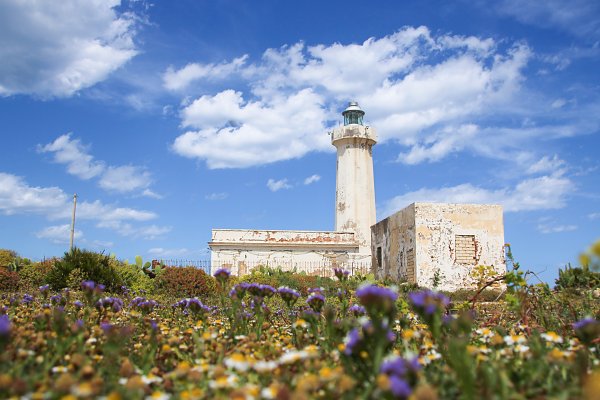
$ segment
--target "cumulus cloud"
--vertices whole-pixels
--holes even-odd
[[[41,215],[51,220],[67,220],[71,218],[72,208],[72,197],[59,188],[55,187],[36,187],[30,186],[20,177],[0,172],[0,212],[6,215],[21,214],[32,214]],[[98,227],[112,229],[124,235],[130,235],[150,239],[163,235],[172,229],[169,227],[161,227],[156,225],[144,226],[134,226],[130,224],[131,221],[141,223],[158,218],[156,213],[149,211],[107,204],[97,201],[80,201],[77,205],[77,220],[83,220],[94,221]],[[52,233],[58,235],[59,229],[55,227],[39,234],[49,238]]]
[[[115,8],[120,5],[120,0],[99,1],[79,0],[65,0],[58,2],[35,0],[25,2],[17,0],[0,1],[0,96],[20,94],[29,94],[44,97],[68,97],[107,78],[109,75],[135,56],[138,52],[134,43],[136,32],[136,16],[130,12],[120,13]]]
[[[267,182],[267,187],[273,192],[275,192],[284,189],[289,189],[293,187],[289,184],[287,178],[279,180],[269,179]]]
[[[496,189],[488,189],[476,186],[469,183],[455,186],[439,188],[424,188],[397,196],[385,202],[381,215],[385,217],[415,202],[452,203],[501,204],[506,212],[511,212],[554,209],[564,208],[569,194],[573,192],[575,184],[560,172],[554,174],[541,176],[522,180],[513,187],[507,187]]]
[[[45,228],[41,230],[36,233],[36,237],[41,238],[47,239],[54,243],[60,244],[69,243],[70,239],[71,228],[69,224],[65,224],[61,225],[51,226]],[[80,239],[84,236],[81,230],[75,229],[74,234],[74,239]]]
[[[241,93],[229,89],[212,96],[206,95],[195,100],[182,110],[182,126],[197,129],[191,130],[178,137],[173,144],[173,149],[176,153],[186,157],[205,159],[209,168],[239,168],[270,163],[282,160],[298,158],[315,149],[324,150],[330,147],[325,125],[326,113],[321,106],[321,97],[310,89],[305,89],[295,94],[269,102],[259,101],[245,101]]]
[[[192,83],[200,79],[207,79],[212,80],[225,78],[240,70],[249,56],[245,55],[228,62],[224,62],[219,64],[208,64],[190,63],[178,70],[171,65],[163,75],[163,85],[167,90],[175,91],[187,88]]]
[[[107,166],[105,162],[101,161],[95,161],[93,156],[88,153],[90,146],[83,145],[80,140],[71,138],[72,134],[68,133],[60,136],[51,143],[44,145],[38,145],[38,152],[43,153],[52,153],[54,156],[54,162],[67,165],[67,172],[82,179],[90,179],[95,177],[99,178],[98,185],[105,190],[113,192],[122,193],[141,192],[142,196],[159,199],[163,197],[148,188],[152,182],[151,175],[148,171],[141,167],[132,165],[118,166]]]
[[[99,182],[100,187],[106,190],[124,193],[146,188],[150,185],[151,181],[150,173],[144,170],[140,167],[128,165],[126,166],[112,167],[108,167],[103,174]]]
[[[52,142],[43,146],[38,145],[38,152],[43,153],[53,153],[54,157],[54,162],[62,164],[66,164],[68,173],[76,176],[82,179],[89,179],[99,175],[104,171],[105,167],[104,163],[100,161],[95,161],[92,155],[88,154],[89,146],[83,145],[79,139],[71,139],[72,133],[68,133],[60,136]]]
[[[393,141],[412,147],[407,154],[412,162],[431,161],[441,158],[450,151],[460,151],[460,137],[476,130],[472,119],[497,113],[499,105],[511,104],[523,80],[522,71],[532,54],[525,44],[515,43],[499,46],[493,39],[448,35],[434,35],[425,27],[406,27],[382,38],[370,38],[360,43],[305,46],[302,42],[265,51],[260,61],[248,65],[245,57],[221,64],[192,64],[178,70],[171,68],[165,74],[165,82],[174,87],[185,86],[192,80],[204,81],[224,76],[223,70],[248,84],[248,91],[228,89],[183,101],[180,113],[182,125],[187,130],[174,141],[173,150],[181,155],[206,161],[209,168],[241,168],[301,157],[310,151],[333,151],[326,133],[340,118],[336,110],[346,101],[356,98],[367,113],[367,118],[378,130],[380,142]],[[442,137],[445,126],[452,126],[458,136],[447,140]]]
[[[305,179],[304,181],[304,185],[309,185],[313,183],[318,182],[321,178],[322,177],[316,174],[313,174]]]

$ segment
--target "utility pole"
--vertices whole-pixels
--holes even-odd
[[[72,219],[70,237],[70,252],[72,252],[73,248],[74,240],[75,224],[76,210],[77,198],[77,194],[73,194],[73,204]]]

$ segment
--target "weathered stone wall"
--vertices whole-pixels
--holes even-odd
[[[415,283],[415,214],[414,205],[411,205],[389,217],[381,221],[372,227],[372,238],[371,242],[372,250],[372,262],[376,277],[380,279],[387,277],[406,280]]]
[[[304,271],[311,274],[330,276],[332,266],[339,265],[361,273],[370,268],[370,257],[366,258],[357,255],[358,247],[353,232],[307,231],[212,229],[212,241],[208,243],[211,250],[211,265],[213,269],[224,267],[231,269],[234,274],[242,275],[249,272],[254,268],[260,265],[279,267],[290,270]]]
[[[505,272],[503,219],[501,206],[495,205],[415,203],[372,226],[372,240],[373,262],[377,277],[403,278],[425,287],[432,287],[437,280],[437,289],[446,290],[473,287],[476,283],[472,275],[473,269],[479,265],[493,266],[496,275]],[[378,265],[378,248],[381,248],[381,266]]]

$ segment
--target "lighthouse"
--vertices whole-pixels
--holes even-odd
[[[335,221],[335,230],[339,232],[354,232],[356,240],[359,246],[359,254],[371,255],[371,226],[376,223],[376,216],[372,151],[373,146],[377,141],[376,130],[372,127],[364,125],[363,120],[365,113],[356,102],[350,102],[348,106],[342,113],[344,120],[343,126],[336,127],[331,133],[332,144],[337,148]]]

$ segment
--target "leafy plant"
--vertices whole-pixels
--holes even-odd
[[[569,265],[564,269],[559,269],[559,276],[555,281],[557,289],[594,289],[600,287],[600,273],[598,272],[590,271],[589,264],[585,264],[580,267],[572,267]]]
[[[157,277],[155,284],[158,289],[165,294],[176,296],[194,297],[195,296],[204,297],[213,296],[216,292],[216,283],[214,278],[206,273],[204,270],[193,267],[165,267]]]
[[[15,251],[7,249],[0,249],[0,267],[6,267],[17,259],[18,257],[17,253]]]
[[[66,252],[62,260],[56,261],[46,277],[46,282],[55,290],[61,289],[68,286],[68,280],[69,276],[73,270],[79,269],[84,280],[90,280],[105,285],[108,291],[115,291],[123,284],[120,276],[110,262],[110,257],[102,253],[98,253],[86,250],[82,250],[78,248],[74,248],[71,252]]]
[[[19,276],[15,271],[10,271],[6,268],[0,266],[0,291],[13,292],[18,290],[19,286]]]

